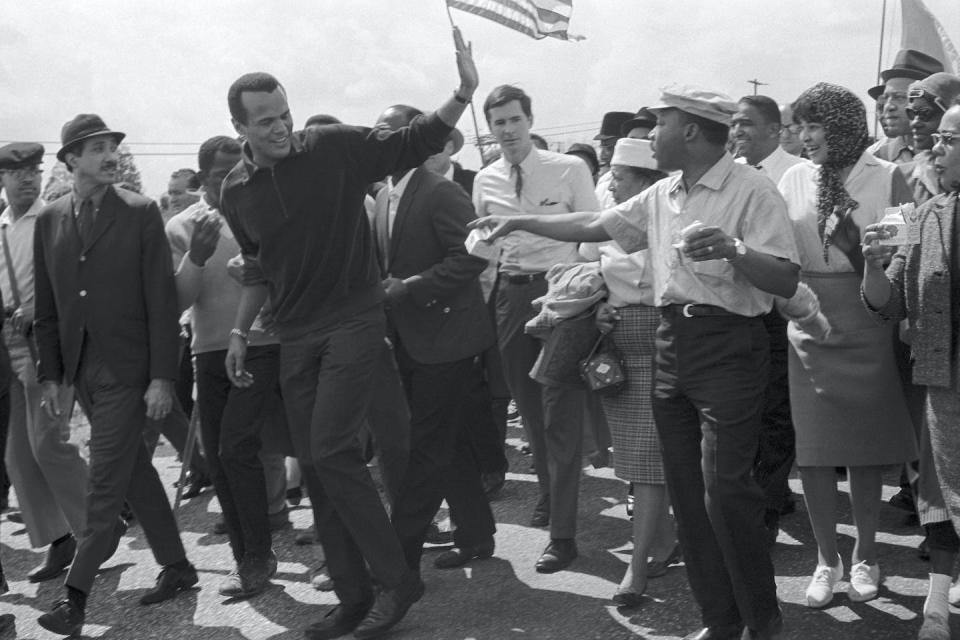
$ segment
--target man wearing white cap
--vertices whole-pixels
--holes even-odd
[[[724,149],[735,104],[723,94],[687,86],[664,88],[660,103],[649,109],[658,115],[652,142],[660,171],[682,171],[616,207],[599,213],[586,212],[548,216],[497,217],[478,221],[473,225],[492,228],[491,241],[517,229],[568,241],[616,240],[626,252],[648,248],[653,271],[654,304],[661,307],[653,398],[655,417],[664,455],[664,467],[692,590],[701,608],[705,628],[688,635],[686,640],[728,640],[775,637],[782,627],[772,563],[763,540],[763,496],[751,476],[759,436],[769,355],[767,334],[761,316],[771,310],[774,296],[792,297],[797,287],[799,257],[784,201],[771,181],[752,168],[737,164]]]

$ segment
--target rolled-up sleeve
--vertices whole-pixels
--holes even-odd
[[[600,222],[611,238],[628,254],[648,248],[649,242],[649,214],[643,198],[645,194],[641,193],[613,208],[605,210],[600,214]]]

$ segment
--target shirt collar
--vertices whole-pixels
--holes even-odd
[[[27,211],[22,215],[18,221],[30,217],[36,217],[45,204],[45,203],[42,199],[38,197]],[[15,223],[12,218],[12,209],[8,206],[0,216],[0,226],[7,226]]]
[[[697,183],[691,186],[691,191],[695,186],[699,185],[714,191],[719,191],[736,164],[733,158],[728,152],[724,152],[723,156],[701,176]],[[683,189],[682,172],[671,178],[670,193],[673,194],[679,189]]]
[[[111,185],[101,185],[94,190],[87,199],[91,200],[95,211],[99,210],[102,204],[104,198]],[[79,211],[79,207],[83,201],[74,188],[72,195],[74,205],[75,213]]]
[[[252,151],[247,140],[244,140],[242,144],[242,165],[244,174],[242,178],[244,182],[248,181],[258,170],[265,170],[268,168],[257,165],[254,161],[252,155]],[[304,148],[299,136],[291,134],[291,151],[285,159],[299,154],[303,152]]]
[[[390,199],[396,201],[401,198],[410,180],[413,173],[416,169],[415,168],[407,171],[395,185],[393,182],[393,176],[388,177],[388,186],[390,190],[388,195]]]

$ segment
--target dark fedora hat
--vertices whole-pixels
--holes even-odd
[[[596,151],[593,146],[583,143],[573,143],[564,154],[578,156],[587,162],[591,169],[591,174],[596,174],[599,170],[599,162]]]
[[[883,83],[892,78],[906,78],[916,80],[921,80],[934,73],[944,71],[943,65],[939,60],[931,56],[912,49],[903,49],[898,52],[892,67],[881,72],[881,78]]]
[[[112,135],[118,144],[125,138],[125,133],[110,130],[99,115],[93,114],[79,114],[63,125],[61,132],[61,148],[57,153],[57,159],[63,162],[67,151],[77,143],[90,138],[102,135]]]
[[[641,107],[633,117],[622,124],[620,131],[621,137],[626,137],[633,128],[643,127],[653,129],[656,125],[656,116],[645,108]]]
[[[621,137],[620,129],[622,124],[628,120],[634,117],[634,114],[629,112],[607,112],[603,117],[600,132],[593,138],[596,140],[602,140]]]

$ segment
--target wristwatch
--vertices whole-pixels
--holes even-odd
[[[739,258],[747,254],[747,248],[745,244],[738,238],[734,238],[734,245],[735,253],[733,257],[729,258],[723,258],[727,262],[732,262]]]

